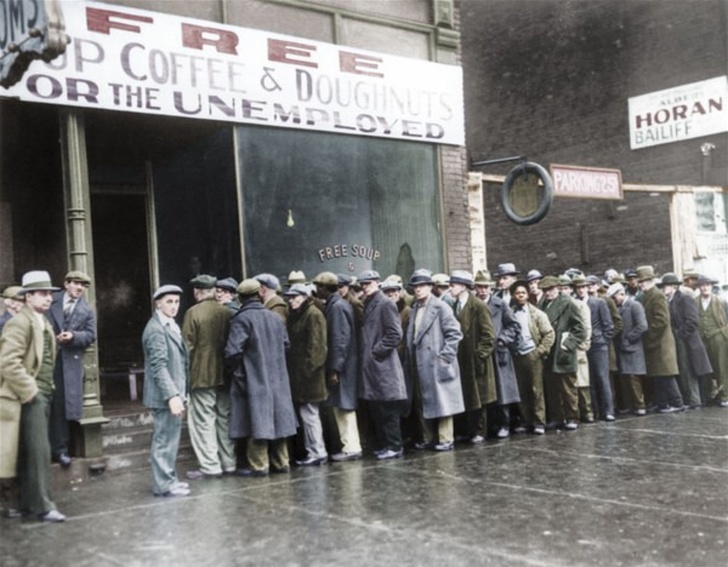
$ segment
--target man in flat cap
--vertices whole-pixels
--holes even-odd
[[[46,314],[53,327],[59,352],[56,361],[54,372],[54,382],[55,386],[49,421],[49,430],[52,458],[65,468],[71,464],[69,453],[69,421],[78,421],[82,416],[84,364],[84,352],[97,339],[96,318],[84,295],[92,280],[82,271],[69,271],[64,278],[64,291],[56,293],[50,309]]]
[[[529,297],[529,301],[535,306],[537,306],[543,295],[543,291],[537,286],[543,277],[543,274],[539,270],[533,269],[527,273],[526,280],[528,285]]]
[[[702,274],[698,279],[697,283],[700,294],[696,299],[699,309],[699,329],[700,335],[704,342],[710,359],[718,389],[718,402],[721,407],[728,407],[728,304],[713,292],[713,286],[718,282]]]
[[[236,290],[238,286],[238,282],[232,277],[228,277],[223,279],[218,279],[215,288],[215,299],[221,304],[225,306],[232,311],[233,314],[236,313],[240,306],[237,300],[237,294]]]
[[[262,305],[259,293],[261,283],[254,279],[244,279],[237,288],[241,308],[231,319],[229,336],[225,349],[225,360],[232,373],[230,435],[234,439],[247,438],[246,451],[248,466],[237,470],[238,475],[245,477],[262,477],[272,473],[286,473],[290,472],[287,438],[295,434],[297,426],[286,362],[286,350],[290,345],[285,325],[279,316]]]
[[[21,286],[9,286],[2,292],[2,302],[5,310],[0,317],[0,333],[2,330],[7,321],[19,312],[24,305],[24,299]]]
[[[285,301],[278,293],[280,289],[280,281],[276,276],[266,273],[255,275],[254,279],[260,283],[259,294],[264,307],[272,311],[281,318],[285,325],[288,314],[288,309]]]
[[[60,290],[52,285],[50,275],[45,271],[30,271],[22,277],[22,293],[25,299],[25,307],[7,323],[0,338],[0,414],[3,418],[0,433],[0,479],[8,479],[16,476],[16,464],[20,491],[20,508],[24,513],[32,515],[45,522],[64,522],[65,516],[57,508],[51,497],[51,454],[48,433],[48,418],[53,392],[53,372],[56,354],[56,339],[50,324],[44,315],[50,307],[53,299],[52,292]]]
[[[152,491],[155,496],[176,497],[190,495],[189,485],[179,482],[176,471],[176,463],[189,383],[189,353],[180,329],[175,319],[178,313],[183,290],[175,285],[167,284],[160,287],[153,293],[154,311],[143,332],[142,343],[145,361],[144,404],[152,410],[153,420],[153,430],[151,448]]]
[[[190,363],[190,373],[188,419],[188,427],[190,438],[198,463],[198,468],[187,472],[187,478],[193,480],[218,478],[224,474],[233,474],[236,469],[235,443],[229,438],[229,421],[230,407],[229,384],[225,378],[223,366],[223,357],[232,311],[215,300],[216,277],[203,274],[190,280],[196,304],[187,310],[183,319],[182,332],[189,351]]]

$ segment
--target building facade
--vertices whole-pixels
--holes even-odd
[[[99,317],[98,345],[87,353],[83,426],[78,453],[98,457],[104,400],[118,395],[106,391],[106,376],[135,370],[142,362],[140,335],[151,310],[150,291],[163,282],[185,285],[198,272],[239,279],[267,271],[284,279],[291,270],[302,270],[309,278],[324,270],[354,274],[370,268],[407,278],[416,267],[439,271],[470,265],[458,13],[452,0],[403,0],[396,2],[361,0],[206,0],[188,1],[122,0],[109,4],[58,1],[70,41],[62,55],[50,61],[34,60],[18,83],[0,89],[0,280],[2,287],[18,282],[24,271],[47,268],[57,283],[70,268],[88,272],[94,282],[88,293]],[[39,0],[9,0],[2,4],[18,28],[29,27]],[[6,51],[12,37],[6,32],[2,48]]]

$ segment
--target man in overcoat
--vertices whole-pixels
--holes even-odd
[[[81,420],[83,402],[84,352],[96,339],[96,317],[83,295],[91,282],[89,276],[80,271],[69,271],[64,278],[65,291],[56,293],[50,309],[46,314],[55,332],[58,351],[54,371],[54,391],[49,422],[49,433],[53,460],[66,467],[72,463],[69,454],[69,422]]]
[[[321,272],[313,281],[317,290],[318,297],[325,302],[325,314],[327,330],[326,376],[329,395],[324,405],[332,408],[342,450],[331,455],[331,459],[338,462],[356,460],[362,458],[362,452],[357,417],[359,359],[358,332],[354,309],[351,304],[338,293],[339,281],[337,275],[331,272]]]
[[[145,363],[145,374],[143,398],[144,405],[152,410],[153,420],[153,430],[150,455],[152,478],[152,491],[155,496],[175,497],[190,495],[189,485],[179,482],[176,470],[176,462],[189,384],[189,353],[180,329],[175,319],[178,313],[183,290],[179,286],[166,284],[159,287],[153,294],[155,311],[144,329],[142,340]]]
[[[543,361],[548,357],[554,342],[554,331],[546,314],[530,302],[532,298],[530,282],[520,280],[511,285],[511,292],[514,316],[521,328],[517,344],[512,348],[514,364],[521,398],[520,409],[524,427],[532,431],[536,435],[544,435],[546,421],[543,382]]]
[[[400,458],[403,453],[403,446],[400,419],[402,401],[407,399],[407,395],[403,370],[397,350],[402,336],[402,331],[399,316],[395,304],[386,297],[379,288],[380,274],[374,270],[366,270],[356,278],[364,294],[364,307],[360,339],[361,381],[359,398],[368,401],[378,445],[375,455],[378,460]]]
[[[553,414],[565,420],[565,429],[570,432],[578,428],[579,413],[576,386],[577,356],[577,346],[586,339],[586,329],[583,321],[573,300],[559,292],[557,277],[545,276],[538,286],[545,292],[539,308],[546,313],[555,333],[555,341],[544,367],[544,377],[545,387],[552,389],[553,395],[545,397],[558,405],[554,408],[547,407],[548,418],[553,420]]]
[[[652,389],[654,402],[661,413],[669,413],[683,410],[683,402],[675,377],[679,374],[675,341],[672,333],[669,308],[667,300],[655,285],[656,277],[653,266],[639,266],[637,270],[637,279],[639,283],[641,294],[638,298],[644,307],[648,328],[643,337],[647,374],[652,380]]]
[[[192,446],[198,462],[198,468],[187,472],[186,477],[192,480],[218,478],[224,474],[233,474],[236,469],[235,442],[229,438],[229,422],[230,408],[229,385],[224,375],[223,358],[232,311],[215,299],[216,277],[202,274],[190,280],[196,304],[187,310],[183,318],[182,333],[189,350],[190,364],[190,377],[188,419],[188,429]]]
[[[48,419],[53,389],[53,371],[56,354],[56,343],[52,327],[44,315],[52,305],[52,292],[60,290],[52,285],[48,271],[30,271],[22,277],[22,291],[26,305],[7,322],[0,337],[0,431],[0,479],[6,480],[17,475],[19,482],[21,511],[45,522],[63,522],[65,517],[57,508],[51,497],[51,457],[48,433]]]
[[[484,412],[487,405],[497,400],[492,354],[495,347],[495,329],[490,312],[486,304],[470,292],[474,286],[473,274],[463,270],[455,270],[450,275],[450,293],[454,301],[454,309],[463,337],[458,346],[458,359],[466,417],[466,434],[470,443],[483,443],[486,432],[484,421]]]
[[[657,285],[662,288],[663,292],[668,300],[670,315],[671,326],[677,350],[678,370],[679,368],[678,384],[684,403],[691,408],[699,407],[709,402],[712,368],[707,352],[699,333],[699,316],[698,305],[691,289],[683,287],[682,283],[674,273],[665,273]]]
[[[249,477],[267,476],[269,472],[286,473],[290,471],[287,442],[287,438],[295,434],[297,425],[285,355],[290,343],[285,325],[280,316],[264,307],[259,296],[260,283],[253,279],[245,279],[237,288],[241,308],[231,320],[228,340],[225,349],[225,358],[232,374],[230,436],[234,439],[247,438],[246,453],[249,466],[238,470],[238,475]]]
[[[646,366],[642,338],[647,329],[647,322],[642,304],[635,300],[633,296],[627,294],[624,286],[620,283],[614,283],[607,289],[607,295],[613,299],[619,310],[622,322],[622,328],[615,338],[616,353],[619,375],[617,379],[617,384],[621,391],[621,399],[624,405],[629,407],[635,415],[642,416],[646,415],[646,409],[642,384],[643,379],[646,373]]]
[[[284,297],[288,302],[289,312],[287,323],[290,347],[287,353],[287,366],[291,387],[292,399],[302,426],[303,440],[307,456],[295,463],[300,466],[316,466],[328,463],[328,456],[323,437],[323,429],[320,414],[320,404],[328,398],[326,382],[327,330],[325,317],[309,295],[308,285],[297,283],[284,292]]]
[[[696,299],[699,311],[699,331],[707,350],[713,370],[718,390],[718,402],[721,407],[728,407],[728,304],[712,292],[712,288],[716,281],[702,274],[698,279],[697,283],[699,291],[699,295]]]
[[[414,377],[416,396],[415,409],[420,412],[423,442],[438,451],[448,451],[454,449],[454,427],[453,416],[465,411],[457,357],[458,345],[463,336],[458,322],[450,306],[432,294],[433,281],[429,270],[421,269],[414,272],[409,282],[415,297],[406,336],[406,369]],[[436,435],[430,420],[436,420],[438,426]]]

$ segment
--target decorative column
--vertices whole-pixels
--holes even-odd
[[[96,311],[95,283],[93,257],[93,248],[90,216],[90,196],[84,120],[82,113],[72,110],[61,110],[59,113],[65,220],[68,261],[68,270],[81,270],[90,276],[92,283],[87,292],[87,300],[92,309]],[[101,425],[109,421],[104,415],[100,401],[99,372],[97,344],[93,343],[84,354],[83,412],[80,422],[81,429],[79,439],[74,438],[76,453],[86,458],[102,457],[102,442]]]

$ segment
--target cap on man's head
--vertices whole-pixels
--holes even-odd
[[[47,271],[31,271],[24,274],[22,278],[22,292],[23,294],[36,291],[59,291],[59,288],[52,285],[50,276]]]
[[[298,284],[293,284],[290,288],[283,293],[284,296],[289,297],[297,296],[299,295],[309,297],[309,289],[307,285],[300,283],[296,283]]]
[[[620,283],[614,283],[609,286],[609,287],[606,292],[609,297],[613,297],[615,295],[620,292],[624,292],[625,291],[624,286]]]
[[[533,281],[539,280],[543,278],[543,274],[539,271],[534,269],[530,270],[527,274],[526,281],[529,283]]]
[[[236,292],[240,295],[246,296],[255,294],[259,291],[261,286],[260,282],[256,279],[245,279],[236,287]]]
[[[10,286],[6,288],[2,293],[2,297],[6,299],[13,299],[23,301],[23,288],[20,286]]]
[[[91,284],[91,280],[89,276],[85,273],[81,271],[77,270],[73,270],[68,272],[65,276],[64,280],[65,282],[76,281],[80,282],[86,286],[88,286]]]
[[[355,278],[346,274],[340,273],[337,276],[338,286],[342,287],[343,286],[350,286]]]
[[[183,295],[183,290],[179,286],[171,284],[165,284],[156,289],[153,295],[153,300],[158,300],[162,298],[167,295]]]
[[[397,274],[391,274],[384,279],[386,280],[384,281],[389,280],[395,281],[403,285],[403,281],[402,277]]]
[[[360,283],[375,281],[380,281],[381,279],[380,275],[377,271],[373,270],[368,270],[359,274],[356,280]]]
[[[570,276],[566,274],[562,274],[558,276],[558,285],[561,286],[571,286],[572,284],[572,280]]]
[[[450,283],[460,284],[470,288],[474,288],[474,280],[473,275],[469,272],[465,270],[453,270],[450,275]]]
[[[432,274],[431,279],[435,286],[442,287],[447,287],[450,282],[450,277],[446,274],[442,273]]]
[[[326,286],[338,286],[338,279],[337,275],[331,272],[322,272],[316,276],[313,280],[313,284],[318,284]]]
[[[271,274],[266,273],[255,275],[253,279],[257,280],[260,284],[274,291],[278,291],[280,288],[280,284],[279,279],[275,276]],[[290,282],[290,275],[289,277],[289,284]]]
[[[195,289],[212,289],[216,286],[217,280],[214,276],[203,274],[201,274],[196,276],[190,280],[190,285]]]
[[[636,270],[632,268],[628,268],[624,273],[624,277],[628,279],[637,277],[637,272]]]
[[[380,285],[380,289],[383,291],[402,290],[402,284],[396,280],[387,278]]]
[[[706,275],[702,274],[701,273],[698,277],[697,283],[699,286],[706,285],[716,285],[719,283],[718,280],[712,278]]]
[[[432,274],[429,270],[425,269],[417,269],[411,276],[408,284],[411,288],[420,285],[435,285],[435,282],[433,281]]]
[[[538,284],[539,289],[545,290],[553,288],[559,286],[559,279],[553,276],[545,276]]]
[[[586,279],[587,283],[591,285],[601,285],[602,282],[600,278],[595,275],[589,275]]]
[[[217,281],[215,287],[221,289],[235,293],[238,286],[238,282],[232,277],[228,277]]]

